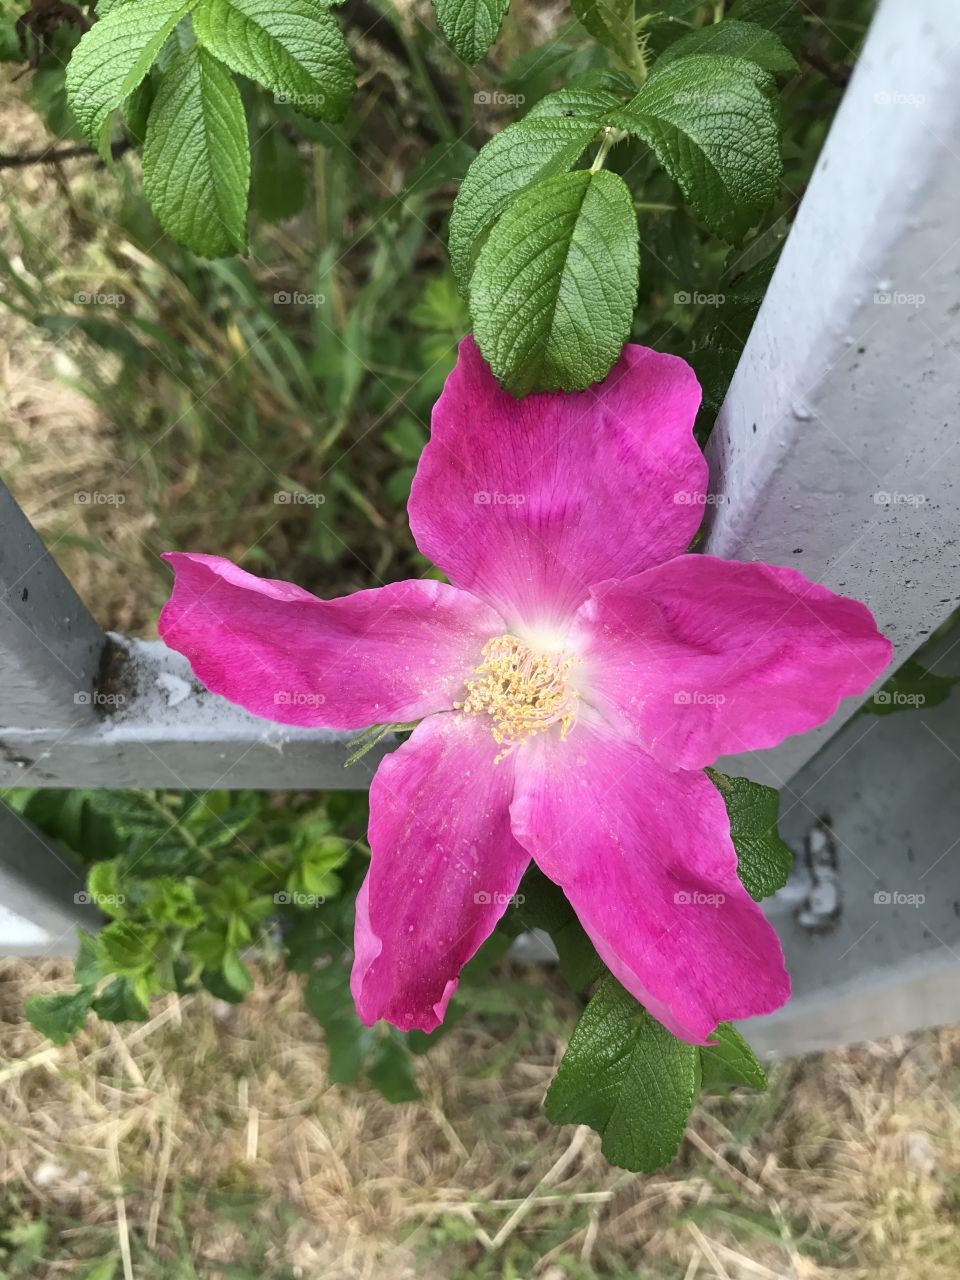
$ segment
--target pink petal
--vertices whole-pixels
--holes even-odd
[[[787,1001],[790,988],[777,935],[739,881],[724,801],[703,773],[665,770],[642,751],[582,714],[565,743],[545,735],[523,747],[517,766],[517,791],[511,814],[514,833],[548,877],[561,885],[602,959],[620,982],[677,1037],[693,1043],[705,1044],[719,1022],[771,1012]]]
[[[494,929],[530,860],[510,832],[509,805],[513,788],[512,758],[494,765],[497,748],[485,722],[480,717],[454,714],[431,717],[419,726],[408,741],[381,763],[371,785],[369,839],[372,854],[369,873],[357,900],[355,955],[351,985],[359,1017],[369,1025],[382,1017],[402,1029],[433,1030],[441,1022],[463,966]]]
[[[604,382],[581,393],[532,395],[519,402],[500,388],[470,337],[461,344],[459,359],[433,412],[431,439],[421,457],[409,504],[410,523],[419,548],[455,583],[490,601],[514,628],[519,622],[532,629],[564,623],[600,580],[630,576],[686,550],[700,522],[708,469],[691,431],[701,392],[691,368],[677,357],[629,344]]]
[[[634,736],[667,767],[701,768],[723,754],[769,747],[828,720],[843,697],[864,691],[891,661],[892,648],[865,606],[809,581],[796,570],[757,563],[742,563],[697,555],[683,556],[624,582],[603,584],[581,610],[575,631],[586,662],[581,679],[590,687],[589,700],[609,720]]]
[[[350,729],[377,723],[412,720],[452,706],[488,637],[504,632],[503,622],[489,607],[468,594],[432,580],[407,581],[325,602],[292,584],[255,577],[219,556],[169,552],[165,557],[177,571],[173,593],[161,613],[157,628],[167,645],[187,656],[196,675],[207,688],[267,719],[295,725]]]

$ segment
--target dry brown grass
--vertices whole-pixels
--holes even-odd
[[[62,986],[66,970],[53,962],[4,961],[0,967],[0,1105],[4,1154],[0,1182],[40,1215],[69,1215],[78,1225],[57,1265],[40,1277],[83,1274],[93,1229],[104,1226],[131,1250],[133,1276],[153,1276],[145,1261],[174,1255],[177,1229],[185,1229],[197,1274],[216,1280],[243,1238],[235,1224],[211,1211],[206,1194],[251,1192],[262,1207],[291,1206],[295,1221],[266,1223],[277,1258],[287,1258],[296,1276],[383,1280],[522,1275],[553,1280],[588,1274],[756,1280],[855,1278],[953,1280],[960,1271],[957,1198],[960,1191],[960,1031],[945,1030],[817,1057],[781,1068],[767,1097],[711,1102],[697,1111],[679,1164],[649,1178],[608,1168],[590,1131],[552,1128],[543,1118],[540,1101],[563,1044],[544,1032],[499,1074],[485,1074],[503,1045],[478,1025],[457,1027],[419,1066],[423,1102],[392,1107],[370,1091],[331,1086],[325,1079],[321,1033],[301,1004],[298,979],[276,973],[239,1008],[200,998],[166,1001],[145,1026],[95,1024],[64,1049],[49,1046],[20,1017],[25,995]]]

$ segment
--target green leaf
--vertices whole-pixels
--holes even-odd
[[[738,875],[745,888],[757,902],[783,888],[789,874],[793,856],[789,848],[780,837],[777,830],[779,796],[776,790],[741,777],[729,777],[708,768],[708,775],[723,797],[730,822],[731,837],[738,856]]]
[[[105,914],[114,917],[122,915],[125,897],[120,886],[120,859],[112,859],[96,862],[89,870],[87,880],[87,891],[95,906]]]
[[[251,975],[236,949],[228,948],[224,954],[222,964],[222,971],[224,979],[231,988],[242,995],[246,995],[253,989],[254,983]]]
[[[540,99],[524,117],[524,121],[548,117],[575,118],[582,117],[595,122],[601,121],[611,113],[624,105],[623,100],[607,87],[589,82],[567,86]]]
[[[661,67],[679,58],[696,54],[724,54],[745,59],[772,73],[791,73],[798,69],[796,59],[776,35],[757,23],[728,20],[692,31],[670,45],[660,56],[656,66]]]
[[[91,1002],[91,991],[85,988],[73,993],[60,993],[48,996],[34,995],[28,998],[24,1007],[25,1015],[32,1025],[55,1044],[64,1045],[84,1027]]]
[[[96,936],[98,960],[105,973],[134,977],[154,966],[160,939],[155,930],[146,929],[125,921],[116,921],[103,928]]]
[[[40,790],[33,792],[23,806],[24,815],[45,832],[87,858],[103,858],[116,851],[113,824],[95,811],[92,800],[97,793],[80,789],[65,790]]]
[[[118,792],[92,791],[85,793],[93,818],[99,826],[110,825],[113,852],[121,852],[128,866],[136,867],[138,879],[179,869],[194,856],[186,843],[177,823],[179,815],[174,801],[170,797],[158,798],[154,792]]]
[[[141,1001],[133,983],[128,978],[115,978],[92,1003],[92,1008],[99,1018],[112,1022],[133,1021],[144,1022],[149,1017],[149,1006]]]
[[[803,14],[797,0],[736,0],[729,12],[727,21],[731,20],[756,23],[772,31],[793,54],[798,55],[803,42],[804,30]]]
[[[637,292],[639,258],[636,217],[630,192],[619,175],[603,170],[574,172],[543,180],[517,198],[494,227],[480,253],[470,284],[469,301],[477,344],[497,377],[516,396],[538,391],[582,389],[603,378],[618,357],[630,329]]]
[[[116,1269],[120,1264],[120,1253],[110,1253],[108,1256],[93,1264],[92,1268],[83,1276],[83,1280],[114,1280]]]
[[[17,23],[14,13],[0,15],[0,63],[19,63],[23,61],[23,54],[17,28]]]
[[[232,1004],[241,1004],[245,998],[245,993],[238,990],[229,984],[220,970],[212,968],[204,968],[201,973],[200,978],[203,987],[216,998]]]
[[[122,1256],[118,1253],[112,1253],[94,1264],[93,1268],[84,1274],[83,1280],[114,1280]]]
[[[96,938],[92,935],[82,930],[78,930],[78,950],[74,968],[74,981],[83,988],[90,990],[94,989],[104,976],[98,960]]]
[[[477,156],[476,150],[460,138],[450,141],[444,140],[434,145],[414,166],[407,174],[402,192],[398,193],[397,200],[401,201],[418,192],[432,190],[441,185],[463,180],[470,165]]]
[[[583,55],[583,50],[559,37],[547,45],[537,45],[527,49],[507,65],[501,85],[509,93],[521,95],[526,102],[533,103],[549,91],[558,79],[565,79],[574,63]]]
[[[573,12],[586,30],[601,44],[621,57],[629,58],[636,46],[634,19],[634,0],[571,0]]]
[[[355,76],[347,45],[335,17],[321,0],[200,0],[193,18],[197,41],[233,70],[254,80],[273,92],[278,103],[286,103],[310,119],[336,121],[344,116],[355,88]]]
[[[190,9],[190,0],[140,0],[135,4],[120,4],[93,25],[73,52],[66,72],[66,85],[69,104],[85,136],[107,157],[109,153],[108,129],[110,116],[141,83],[176,24]]]
[[[518,893],[518,914],[528,928],[542,930],[549,934],[557,950],[560,972],[565,982],[575,991],[584,991],[604,973],[604,966],[560,886],[551,881],[533,864],[522,880]]]
[[[432,0],[438,24],[445,38],[460,58],[472,65],[480,61],[497,36],[504,16],[509,7],[509,0]]]
[[[246,212],[250,173],[250,156],[246,120],[239,90],[227,69],[205,50],[195,46],[179,54],[161,80],[148,121],[143,158],[143,186],[155,216],[167,232],[188,249],[208,258],[246,250]]]
[[[555,1124],[588,1124],[602,1135],[602,1152],[612,1164],[634,1171],[653,1172],[675,1157],[700,1086],[699,1049],[676,1039],[609,975],[600,985],[579,1021],[545,1099],[546,1116]]]
[[[757,223],[778,191],[782,169],[779,148],[779,131],[773,79],[753,63],[723,55],[697,55],[676,60],[653,74],[630,104],[617,113],[612,122],[646,141],[702,220],[720,236],[735,242]]]
[[[389,1103],[397,1103],[418,1100],[421,1094],[416,1082],[413,1056],[400,1038],[391,1034],[382,1039],[369,1064],[367,1073],[371,1083]]]
[[[535,182],[568,170],[582,154],[601,126],[598,121],[561,118],[526,119],[509,126],[493,137],[482,149],[471,165],[461,186],[451,215],[448,244],[452,266],[462,291],[466,292],[470,277],[472,253],[478,237],[507,207],[513,199]]]
[[[885,684],[864,703],[862,709],[865,714],[886,715],[909,709],[928,708],[939,705],[948,698],[954,686],[960,682],[960,675],[940,675],[932,672],[912,658],[906,661]]]
[[[142,147],[146,134],[147,123],[156,92],[156,83],[153,75],[148,75],[127,99],[123,105],[123,119],[128,131],[137,144]]]
[[[767,1089],[768,1083],[766,1073],[747,1042],[730,1023],[720,1023],[714,1033],[717,1045],[699,1048],[703,1088],[740,1085],[763,1091]]]
[[[323,1028],[328,1055],[328,1076],[332,1083],[351,1083],[357,1080],[375,1034],[362,1024],[356,1014],[350,994],[347,971],[343,965],[335,961],[326,967],[311,971],[304,992],[306,1006]]]
[[[276,222],[290,217],[300,211],[306,199],[307,190],[303,164],[297,145],[284,134],[279,127],[270,126],[257,140],[253,148],[253,204],[260,216],[269,222]]]
[[[197,929],[204,923],[204,912],[197,902],[192,885],[166,876],[160,876],[147,881],[140,910],[151,922],[160,925],[170,925],[180,929]]]

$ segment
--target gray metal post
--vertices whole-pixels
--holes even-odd
[[[781,832],[798,854],[795,873],[785,890],[765,905],[782,941],[793,984],[793,999],[778,1013],[746,1023],[742,1030],[758,1051],[783,1057],[960,1021],[960,720],[954,701],[885,716],[855,716],[793,779],[781,798]],[[930,661],[943,674],[960,672],[960,648],[945,641],[943,658]],[[820,855],[807,866],[809,854],[820,848]]]
[[[84,875],[76,860],[5,804],[0,803],[0,955],[67,956],[75,953],[77,926],[95,930],[103,918],[86,900]]]
[[[707,450],[716,494],[705,549],[718,556],[791,565],[834,590],[866,601],[896,646],[896,662],[905,660],[956,607],[960,598],[960,495],[957,446],[960,369],[960,246],[956,209],[960,190],[960,51],[955,0],[927,0],[921,7],[883,0],[807,190]],[[770,750],[720,764],[774,786],[787,783],[855,710],[857,700],[848,700],[829,725]]]
[[[61,731],[94,721],[93,691],[105,637],[6,488],[0,485],[0,736],[5,728],[42,726]]]

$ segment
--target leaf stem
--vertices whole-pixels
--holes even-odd
[[[617,129],[611,126],[604,126],[603,136],[596,156],[590,168],[591,173],[597,172],[602,169],[611,148],[627,136],[625,131]]]

